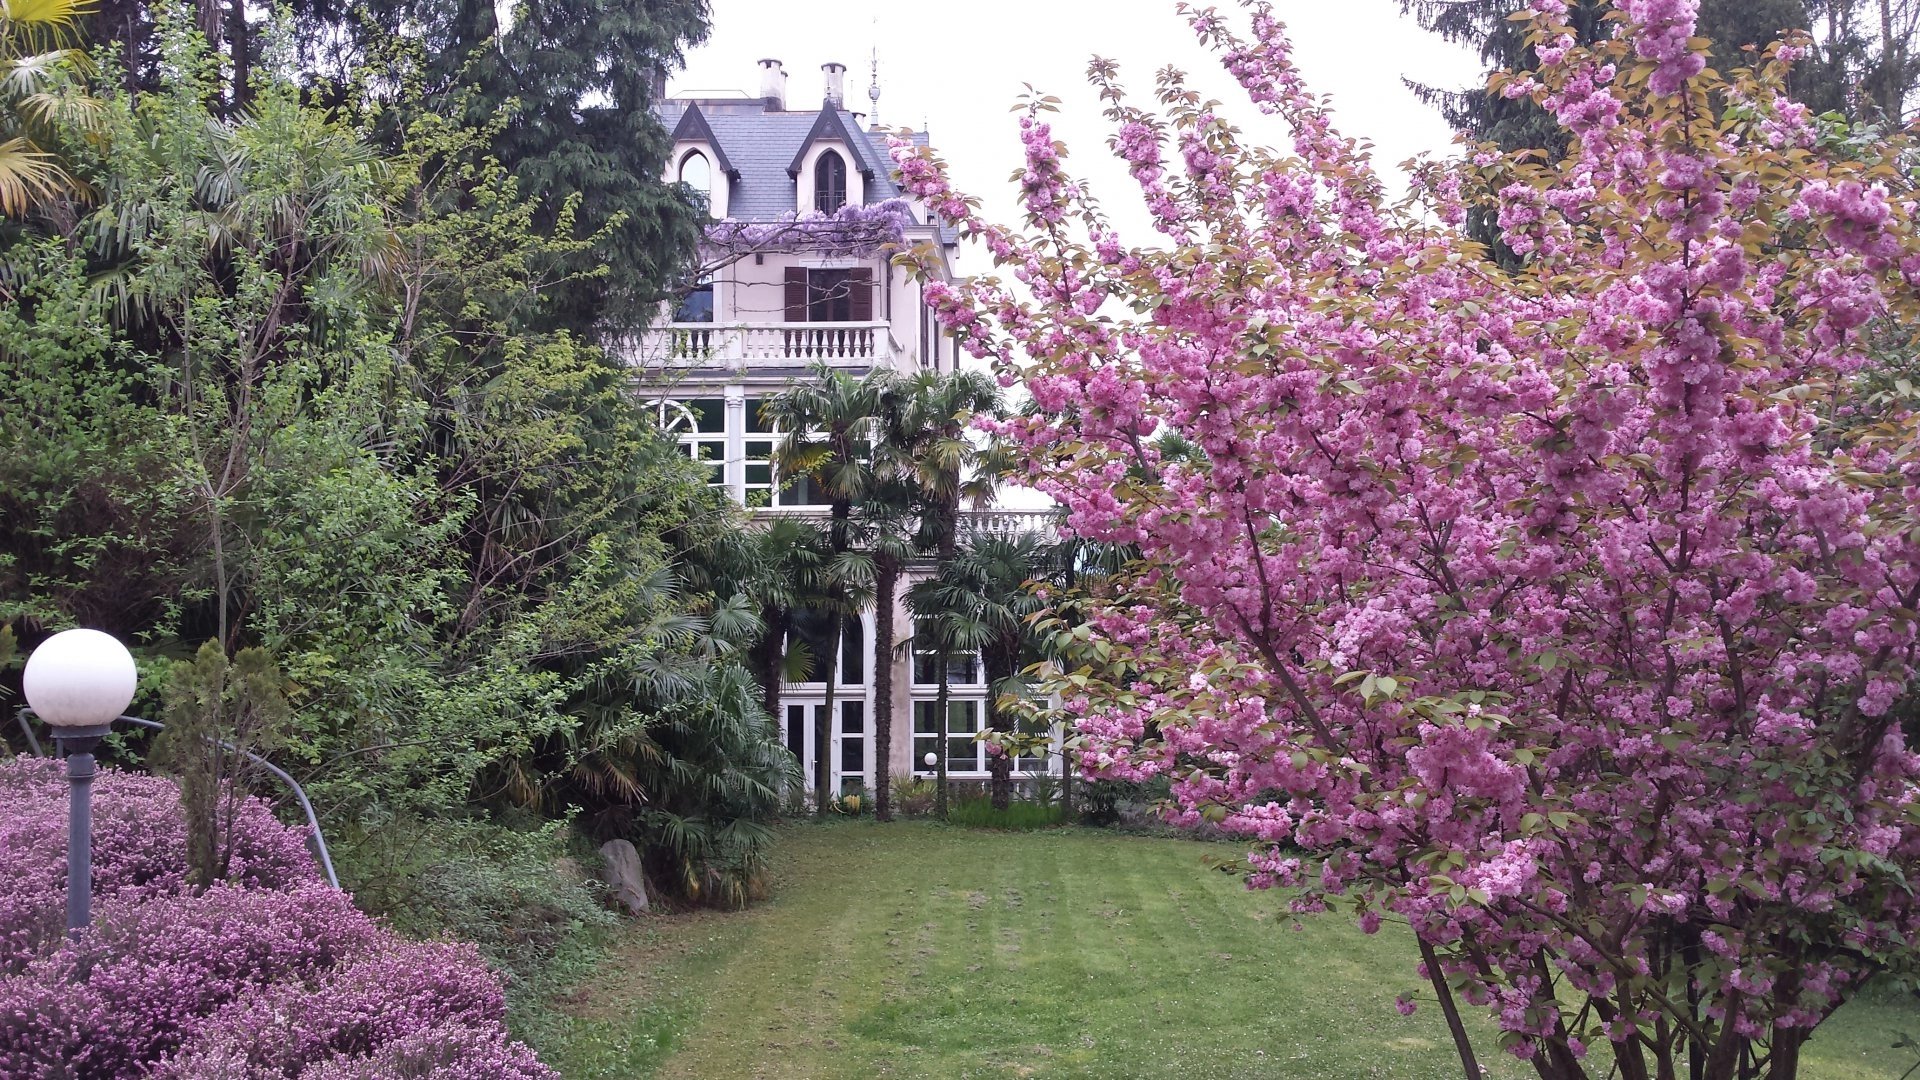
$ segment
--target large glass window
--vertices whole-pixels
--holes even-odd
[[[787,717],[785,734],[787,747],[804,766],[812,762],[812,754],[809,748],[812,738],[808,706],[801,704],[789,704],[786,709]]]
[[[974,736],[980,729],[983,702],[975,700],[949,701],[946,750],[946,768],[949,773],[986,771],[984,745],[975,741]],[[940,745],[937,701],[914,701],[914,727],[913,768],[917,773],[928,774],[936,771],[925,763],[927,753],[937,753]]]
[[[822,213],[832,213],[840,209],[847,202],[847,169],[844,159],[834,150],[825,150],[816,161],[814,169],[814,197],[815,209]]]
[[[808,658],[808,668],[801,682],[819,683],[825,680],[825,663],[832,631],[829,613],[814,609],[802,609],[793,613],[789,626],[789,640],[804,644]],[[863,623],[856,616],[845,616],[842,621],[840,662],[836,670],[836,682],[843,686],[862,686],[865,680],[865,636]]]
[[[709,485],[725,486],[724,466],[726,453],[725,402],[717,398],[704,398],[683,402],[660,398],[654,404],[661,429],[676,435],[682,452],[690,459],[707,465],[709,469]]]
[[[781,435],[761,414],[762,398],[750,398],[745,401],[746,431],[743,449],[745,483],[743,504],[752,507],[762,507],[776,504],[791,505],[776,488],[774,460]]]
[[[773,460],[782,434],[761,416],[762,398],[751,398],[746,401],[746,439],[743,450],[747,467],[746,506],[827,506],[829,501],[808,476],[797,477],[776,487]]]
[[[932,644],[938,640],[935,630],[924,618],[915,621],[915,632],[913,640],[913,681],[915,685],[934,686],[939,684],[939,650]],[[948,657],[948,682],[952,685],[982,685],[982,673],[977,652],[957,650]]]
[[[837,679],[842,685],[859,686],[865,683],[866,642],[864,624],[859,618],[850,616],[844,620],[842,630],[842,650]]]
[[[864,701],[844,701],[840,703],[841,721],[840,768],[845,781],[849,786],[861,778],[866,766],[866,736],[865,705]]]

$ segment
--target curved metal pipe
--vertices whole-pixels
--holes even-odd
[[[310,845],[330,884],[337,890],[340,886],[317,817],[303,788],[292,776],[257,754],[243,750],[224,740],[216,740],[220,746],[229,751],[241,754],[285,783],[294,794],[310,825]],[[164,723],[138,717],[122,715],[118,720],[154,730],[165,731]],[[31,710],[22,708],[18,713],[22,729],[28,729],[24,718]],[[32,739],[32,732],[28,730],[29,739],[38,751],[38,741]]]

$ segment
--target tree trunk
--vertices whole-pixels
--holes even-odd
[[[1803,1028],[1787,1028],[1775,1026],[1771,1043],[1771,1057],[1766,1075],[1767,1080],[1797,1080],[1799,1074],[1800,1052],[1809,1029]]]
[[[828,592],[830,608],[828,651],[824,666],[825,692],[823,707],[815,722],[816,774],[816,813],[823,815],[828,812],[830,799],[837,793],[830,793],[832,766],[831,754],[832,746],[831,734],[837,721],[835,713],[839,655],[841,651],[847,599],[846,589],[838,579],[830,577]],[[830,569],[830,575],[839,574],[841,561],[850,548],[849,531],[851,502],[837,498],[832,504],[829,545],[834,565]]]
[[[936,700],[936,790],[934,816],[938,819],[945,820],[948,810],[948,779],[947,770],[950,697],[949,657],[943,644],[937,660],[938,686]]]
[[[1003,734],[1008,731],[995,688],[1013,675],[1018,662],[1018,637],[1011,641],[998,642],[990,649],[982,649],[981,661],[988,688],[984,719],[986,727],[993,732]],[[995,810],[1004,811],[1010,807],[1012,788],[1011,778],[1013,758],[1004,751],[990,757],[990,789],[991,805]]]
[[[951,693],[950,672],[950,643],[943,629],[937,664],[938,686],[936,704],[937,756],[935,817],[944,820],[947,814],[949,800],[947,767]],[[957,501],[952,505],[939,505],[936,510],[938,517],[935,576],[943,575],[957,557]]]
[[[1060,794],[1062,813],[1062,824],[1074,824],[1074,804],[1073,765],[1065,745],[1070,735],[1070,725],[1062,719],[1059,730],[1060,750]],[[1063,558],[1063,578],[1067,595],[1071,596],[1077,583],[1076,560],[1079,547],[1075,545],[1066,549]]]
[[[1073,772],[1074,767],[1065,747],[1065,743],[1069,733],[1066,725],[1063,721],[1060,727],[1060,785],[1059,789],[1063,824],[1073,824],[1075,815],[1074,806],[1075,789]]]
[[[250,97],[250,35],[246,17],[246,0],[230,0],[227,22],[227,41],[232,68],[231,113],[236,116],[243,111]]]
[[[785,616],[777,609],[770,606],[762,609],[764,633],[755,650],[755,671],[761,680],[761,703],[768,716],[785,729],[780,711],[781,655],[786,629]]]
[[[875,808],[876,819],[883,822],[892,820],[890,785],[890,765],[892,749],[893,705],[893,641],[895,633],[894,605],[900,569],[898,561],[892,554],[880,553],[876,558],[875,634],[872,646],[872,662],[875,691],[874,728]]]
[[[824,816],[829,809],[832,766],[832,733],[835,720],[837,665],[843,631],[844,614],[841,608],[840,590],[834,589],[828,648],[824,674],[826,687],[823,705],[815,719],[816,787],[816,812]]]
[[[1417,943],[1461,1063],[1466,1080],[1482,1080],[1482,1074],[1450,986],[1447,981],[1436,952],[1428,941],[1416,935]]]

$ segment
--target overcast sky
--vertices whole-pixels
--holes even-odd
[[[981,197],[990,217],[1012,221],[1016,208],[1008,175],[1022,163],[1013,106],[1025,83],[1063,99],[1062,113],[1051,121],[1069,147],[1068,171],[1086,177],[1129,243],[1153,243],[1142,208],[1104,146],[1109,127],[1084,76],[1088,59],[1096,54],[1120,61],[1123,82],[1142,105],[1150,105],[1155,72],[1170,63],[1188,72],[1191,85],[1228,104],[1227,113],[1245,130],[1275,145],[1288,139],[1279,122],[1256,113],[1176,13],[1173,0],[964,0],[925,7],[956,15],[934,18],[899,0],[847,0],[822,5],[781,0],[712,0],[713,24],[708,43],[689,52],[686,69],[670,80],[669,93],[759,91],[758,58],[779,58],[788,72],[789,106],[816,107],[822,95],[821,63],[845,63],[849,107],[865,111],[873,48],[879,47],[880,122],[928,131],[963,191]],[[1298,62],[1313,89],[1333,96],[1336,123],[1343,133],[1372,140],[1382,171],[1417,153],[1447,151],[1452,136],[1435,111],[1421,104],[1401,82],[1401,76],[1448,87],[1477,81],[1478,63],[1468,50],[1444,43],[1399,13],[1397,0],[1280,0],[1275,6],[1296,44]],[[1229,1],[1219,5],[1244,33],[1245,16]],[[984,258],[962,256],[964,273],[986,270]]]
[[[1151,106],[1155,74],[1169,63],[1189,73],[1189,85],[1228,104],[1226,112],[1249,136],[1280,146],[1291,138],[1278,121],[1257,113],[1176,13],[1174,0],[962,0],[938,6],[961,17],[936,19],[899,0],[842,0],[837,4],[798,3],[793,0],[712,0],[713,24],[708,43],[688,53],[686,69],[669,80],[669,94],[759,93],[759,58],[778,58],[788,72],[789,107],[817,108],[823,92],[821,64],[845,63],[849,107],[865,112],[873,48],[879,46],[880,123],[928,131],[961,190],[981,198],[990,219],[1014,222],[1018,209],[1009,175],[1023,164],[1013,106],[1027,84],[1062,99],[1062,111],[1051,119],[1057,136],[1068,144],[1068,172],[1086,179],[1127,243],[1151,247],[1157,240],[1129,178],[1104,147],[1110,127],[1084,77],[1088,59],[1096,54],[1120,61],[1122,81],[1142,106]],[[1299,65],[1315,92],[1332,95],[1335,121],[1342,133],[1373,141],[1376,161],[1396,189],[1393,166],[1417,154],[1447,152],[1452,134],[1435,111],[1419,102],[1401,78],[1453,88],[1478,81],[1479,65],[1469,50],[1446,44],[1399,13],[1397,0],[1277,0],[1276,10],[1291,32]],[[998,502],[1007,508],[1034,509],[1049,505],[1038,493],[1004,488]],[[957,268],[964,274],[990,270],[986,257],[963,250]],[[1244,14],[1222,1],[1239,31],[1245,32]]]

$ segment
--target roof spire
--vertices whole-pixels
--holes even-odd
[[[871,80],[867,92],[871,105],[869,112],[869,123],[874,129],[879,127],[878,103],[881,93],[878,77],[877,15],[873,18],[874,28],[874,43],[871,54]]]

